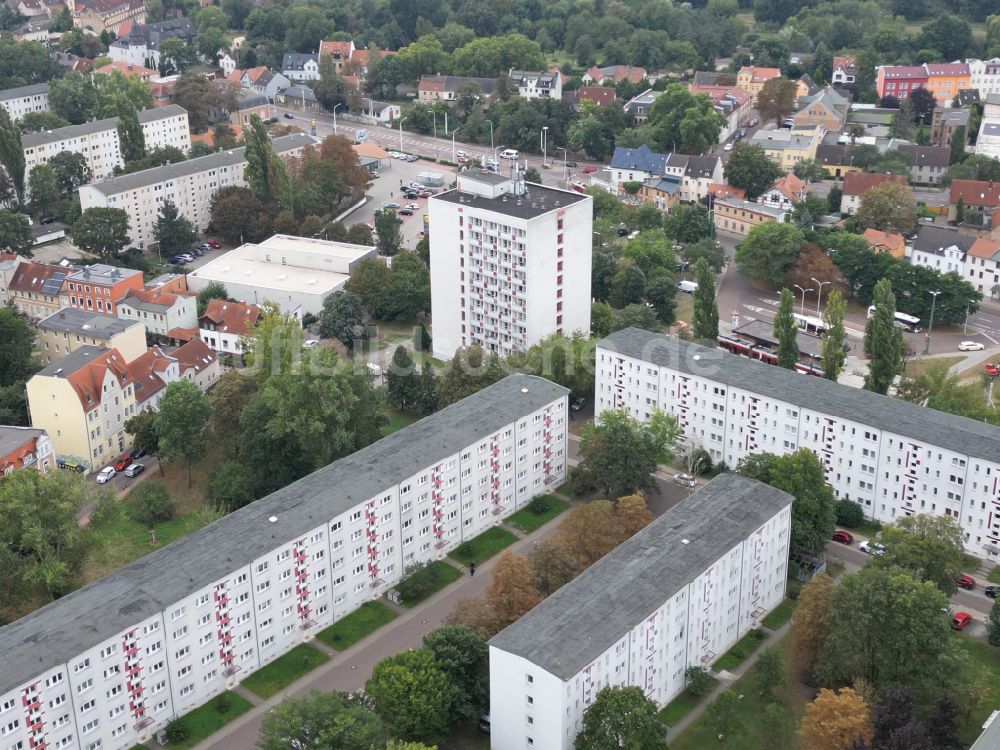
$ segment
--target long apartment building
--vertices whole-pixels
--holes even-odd
[[[763,452],[782,454],[806,448],[818,454],[836,497],[860,503],[867,517],[888,523],[908,514],[928,513],[955,518],[961,526],[967,551],[993,560],[1000,556],[1000,429],[978,421],[930,409],[871,392],[812,377],[667,336],[630,328],[610,335],[597,344],[595,410],[626,409],[638,419],[648,419],[655,408],[675,416],[688,439],[708,450],[713,460],[734,467],[746,456]]]
[[[12,121],[20,120],[28,112],[49,111],[48,94],[49,87],[47,83],[37,83],[0,91],[0,104],[7,112]]]
[[[193,709],[399,583],[408,565],[434,560],[498,522],[565,477],[568,390],[538,377],[514,375],[326,467],[0,629],[0,740],[3,746],[123,750],[150,738],[170,720]]]
[[[459,174],[456,188],[429,199],[432,311],[435,323],[434,356],[449,360],[460,347],[478,345],[501,356],[525,350],[552,334],[590,330],[590,290],[593,198],[578,193],[524,183],[515,172],[513,177],[474,169]]]
[[[491,743],[492,750],[571,749],[582,726],[583,715],[603,687],[636,686],[661,707],[686,688],[685,671],[691,667],[708,667],[784,599],[788,560],[792,496],[766,485],[740,476],[723,474],[629,539],[490,641]]]
[[[131,243],[141,248],[154,241],[153,230],[164,201],[169,200],[177,206],[180,214],[192,222],[199,231],[204,231],[210,222],[212,197],[218,189],[228,186],[246,186],[243,174],[246,163],[244,149],[240,147],[230,150],[109,179],[80,187],[79,192],[82,210],[94,207],[117,208],[124,209],[129,214],[129,231]],[[274,153],[287,158],[300,155],[305,147],[317,141],[312,136],[298,133],[275,138],[272,143]]]
[[[27,134],[21,137],[25,159],[26,173],[64,151],[83,155],[94,179],[103,179],[112,175],[115,168],[124,166],[117,127],[119,118],[114,117]],[[187,111],[176,104],[137,112],[147,149],[174,147],[186,152],[191,148],[190,134]]]

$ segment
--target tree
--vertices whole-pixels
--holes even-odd
[[[680,151],[686,153],[703,153],[717,143],[722,120],[713,107],[711,99],[704,95],[692,95],[683,84],[674,83],[667,86],[650,109],[647,127],[653,141],[651,145],[660,150]]]
[[[459,689],[438,665],[433,652],[428,647],[403,652],[386,658],[375,665],[371,676],[365,684],[364,693],[372,699],[375,713],[397,734],[408,740],[435,742],[448,734],[456,718],[456,707],[460,701]]]
[[[761,194],[767,190],[773,182],[781,176],[781,170],[769,159],[764,151],[760,146],[747,144],[740,142],[732,151],[724,169],[725,178],[730,185],[745,189],[748,200],[755,200]]]
[[[251,192],[263,205],[277,209],[290,206],[290,183],[288,173],[280,157],[274,154],[270,139],[263,121],[257,115],[251,115],[248,127],[244,128],[244,153],[246,161],[244,177]]]
[[[850,295],[858,299],[863,305],[867,305],[872,301],[875,284],[881,279],[887,277],[897,261],[888,254],[872,252],[870,245],[862,236],[845,232],[834,232],[826,236],[825,240],[830,250],[830,257],[843,276]]]
[[[605,411],[597,418],[596,424],[585,427],[580,444],[581,459],[576,478],[578,487],[590,487],[601,490],[607,495],[618,497],[649,488],[660,456],[670,452],[680,430],[672,417],[665,420],[670,423],[665,433],[660,434],[648,424],[639,422],[623,411]]]
[[[661,273],[654,277],[646,287],[646,300],[655,309],[657,321],[666,325],[670,325],[675,321],[676,299],[677,290],[675,277],[671,274]]]
[[[211,300],[234,301],[229,295],[225,286],[222,282],[212,281],[207,284],[198,294],[197,301],[197,314],[199,317],[204,314]]]
[[[692,204],[678,204],[669,212],[664,220],[664,231],[667,236],[683,244],[695,243],[710,237],[712,232],[711,218],[706,207],[699,203]]]
[[[124,209],[114,208],[89,208],[84,211],[73,225],[70,233],[74,244],[84,251],[98,256],[105,261],[111,260],[130,243],[128,214]]]
[[[754,680],[761,700],[765,702],[771,702],[777,689],[784,686],[786,682],[782,655],[779,647],[770,647],[760,654],[754,668]]]
[[[227,461],[222,464],[209,475],[206,491],[207,498],[219,512],[228,513],[239,509],[253,501],[254,497],[247,474],[243,466],[235,461]]]
[[[973,40],[972,30],[967,22],[955,15],[945,14],[936,17],[922,27],[918,42],[919,48],[930,48],[938,51],[942,54],[938,59],[954,60],[964,58]]]
[[[157,453],[166,461],[182,460],[186,463],[188,471],[188,487],[191,488],[191,467],[203,457],[207,447],[205,430],[212,408],[208,398],[191,380],[179,380],[168,385],[159,403],[157,417],[157,430],[159,437]]]
[[[954,579],[960,574],[964,560],[964,549],[962,531],[956,518],[928,514],[900,517],[896,522],[884,528],[879,535],[879,542],[884,548],[884,553],[872,559],[872,563],[879,567],[896,567],[907,571],[919,580],[933,583],[944,593],[950,596],[956,589]]]
[[[926,87],[920,86],[911,91],[907,99],[909,103],[915,122],[930,126],[932,116],[937,104],[934,96]]]
[[[144,135],[136,111],[123,102],[123,106],[118,110],[118,122],[116,127],[118,135],[121,155],[124,162],[128,163],[143,158],[146,146]]]
[[[856,573],[843,576],[833,593],[828,634],[816,671],[822,681],[843,684],[859,678],[864,680],[878,693],[895,684],[907,685],[920,695],[937,694],[960,674],[947,616],[948,597],[931,583],[917,581],[906,571],[867,566]],[[886,632],[894,634],[892,640],[884,637]]]
[[[809,583],[804,586],[799,595],[796,613],[791,626],[791,657],[793,665],[804,675],[811,675],[821,655],[828,634],[833,585],[833,580],[828,574],[816,574]]]
[[[59,186],[53,169],[47,164],[40,164],[31,170],[28,181],[28,192],[33,213],[37,216],[41,216],[51,211],[61,198]]]
[[[927,723],[928,738],[934,750],[962,750],[964,745],[959,736],[959,714],[961,709],[960,705],[953,695],[945,692],[937,701]]]
[[[846,330],[844,326],[844,315],[846,308],[846,303],[840,291],[835,290],[829,293],[827,300],[827,306],[823,313],[823,320],[826,327],[826,335],[820,342],[820,349],[822,356],[823,377],[832,381],[836,381],[842,371],[846,356]]]
[[[413,321],[421,314],[430,311],[431,295],[429,270],[423,260],[414,252],[404,251],[393,258],[389,282],[385,290],[385,318],[401,321]]]
[[[271,232],[271,219],[263,204],[255,198],[248,188],[235,186],[227,186],[219,189],[212,198],[211,207],[211,225],[215,232],[229,243],[258,242],[266,238]]]
[[[792,224],[774,222],[768,222],[754,226],[746,237],[737,247],[735,257],[741,272],[753,279],[773,285],[780,285],[784,280],[786,271],[800,254],[804,238],[802,232]]]
[[[875,310],[866,323],[864,339],[864,351],[870,358],[868,372],[865,378],[864,388],[884,395],[902,368],[903,342],[901,331],[895,324],[895,297],[891,289],[890,279],[882,279],[875,284],[873,299]]]
[[[739,719],[738,712],[738,698],[732,691],[726,690],[721,693],[709,706],[706,713],[713,726],[719,728],[720,738],[725,739],[730,734],[736,731]]]
[[[180,215],[176,206],[171,200],[165,200],[162,205],[153,230],[154,238],[158,244],[161,257],[171,257],[190,248],[197,239],[197,234],[191,221]],[[223,299],[228,299],[223,286]],[[201,295],[199,295],[199,307],[201,304]],[[205,302],[207,306],[207,297]]]
[[[8,249],[24,257],[32,257],[33,237],[27,216],[0,207],[0,248]]]
[[[0,164],[7,173],[13,183],[18,204],[23,203],[25,194],[25,158],[22,146],[20,130],[14,125],[5,109],[0,114]]]
[[[517,620],[541,601],[541,596],[535,585],[535,576],[530,564],[525,557],[505,550],[499,555],[492,578],[485,592],[485,599],[492,614],[491,633],[497,633]]]
[[[818,696],[811,702],[806,705],[799,732],[803,745],[811,750],[850,750],[859,740],[864,743],[870,742],[872,734],[868,708],[863,697],[850,688],[845,687],[836,692],[826,689],[821,689]]]
[[[718,337],[719,316],[716,300],[715,278],[709,267],[705,258],[700,258],[695,265],[695,274],[698,285],[693,294],[693,305],[692,334],[694,339],[709,346],[716,346]]]
[[[320,335],[324,338],[333,338],[341,342],[349,349],[353,349],[355,342],[365,339],[364,326],[364,311],[358,298],[348,291],[338,291],[325,298],[320,316]]]
[[[629,305],[642,302],[645,296],[646,280],[646,274],[633,261],[626,259],[620,263],[612,283],[609,299],[611,306],[617,309],[621,309]]]
[[[786,369],[795,370],[796,363],[798,362],[799,350],[797,342],[798,325],[794,317],[794,297],[788,288],[781,289],[779,305],[773,321],[773,331],[777,344],[777,365]]]
[[[377,238],[377,246],[379,254],[386,256],[393,256],[399,252],[402,238],[399,226],[399,221],[395,210],[390,208],[384,208],[376,211],[374,221]]]
[[[261,314],[253,330],[241,343],[245,364],[254,368],[262,385],[274,374],[283,374],[290,371],[294,362],[302,352],[303,335],[300,321],[288,314],[281,311],[279,306],[272,302],[264,302],[261,306]]]
[[[435,393],[438,407],[442,408],[469,396],[505,377],[506,373],[495,355],[489,356],[480,345],[474,345],[470,347],[458,349],[438,380]]]
[[[966,126],[962,125],[955,130],[951,137],[949,142],[950,152],[950,157],[949,161],[950,165],[958,164],[964,161],[967,156],[966,147],[968,140]]]
[[[665,729],[659,718],[657,705],[645,696],[641,688],[633,686],[621,687],[606,687],[600,690],[593,702],[584,713],[582,730],[577,736],[574,744],[575,750],[605,750],[609,748],[629,748],[633,750],[666,750]]]
[[[885,182],[868,190],[864,195],[855,217],[858,226],[896,233],[908,236],[917,230],[917,220],[915,204],[912,192],[904,185],[893,182]]]
[[[176,507],[166,487],[158,482],[147,481],[139,485],[130,497],[130,509],[131,517],[140,524],[152,528],[157,523],[168,520],[174,516]]]
[[[397,409],[409,409],[414,407],[418,400],[420,393],[419,377],[412,358],[404,346],[398,345],[394,352],[391,364],[386,373],[387,395],[388,402]]]
[[[146,410],[138,413],[126,421],[124,427],[126,433],[132,436],[132,444],[134,449],[141,450],[150,455],[155,455],[159,447],[159,436],[157,426],[156,412]]]
[[[704,258],[713,272],[720,273],[726,261],[726,257],[725,252],[719,243],[709,238],[704,238],[694,243],[685,246],[683,252],[684,259],[692,264],[696,264],[700,258]]]
[[[378,320],[385,317],[388,303],[387,290],[392,278],[392,273],[383,260],[374,258],[369,258],[358,263],[351,274],[345,288],[359,300],[362,306],[374,319]]]
[[[53,170],[59,190],[63,197],[70,198],[80,186],[89,183],[92,179],[92,173],[83,154],[69,151],[61,151],[49,160],[48,164]]]
[[[437,386],[438,388],[437,379],[431,366],[427,358],[425,358],[421,367],[418,395],[414,407],[419,413],[425,416],[433,413],[438,409]]]
[[[807,182],[820,182],[827,178],[828,174],[825,168],[821,162],[814,159],[803,159],[793,167],[794,174]],[[836,205],[839,212],[839,200]]]
[[[756,453],[741,461],[738,468],[739,473],[789,493],[795,498],[792,508],[791,535],[791,552],[821,552],[833,533],[835,516],[833,491],[827,483],[824,469],[815,453],[803,448],[793,453],[778,455],[767,453]]]
[[[464,704],[461,714],[471,718],[483,707],[487,704],[489,696],[489,661],[488,648],[484,637],[465,626],[458,625],[442,627],[432,631],[423,638],[423,646],[433,654],[437,666],[458,689],[459,701]]]
[[[47,130],[51,130],[68,126],[69,121],[53,112],[45,111],[34,111],[25,113],[18,121],[18,125],[21,131],[22,135]]]
[[[907,685],[898,684],[890,686],[881,696],[871,710],[873,731],[872,746],[876,748],[887,748],[887,750],[903,750],[910,747],[926,750],[931,749],[913,744],[901,744],[897,741],[903,736],[911,734],[909,728],[917,722],[915,701],[913,692]]]
[[[831,187],[827,195],[827,210],[833,214],[839,214],[841,211],[841,205],[843,194],[841,188],[835,185]]]
[[[239,429],[240,416],[259,389],[258,379],[253,375],[241,370],[229,370],[222,375],[210,392],[212,411],[208,426],[214,442],[229,450],[231,455],[235,455],[239,449],[240,427]]]
[[[762,122],[774,121],[778,125],[793,112],[795,107],[797,87],[795,83],[784,77],[780,76],[769,80],[763,85],[756,98],[756,104]]]
[[[628,241],[620,254],[622,258],[628,259],[646,275],[651,276],[655,271],[663,269],[672,272],[676,265],[676,257],[663,233],[655,230],[641,231],[637,237]]]
[[[328,692],[313,691],[302,697],[287,697],[264,715],[257,744],[259,750],[285,750],[289,747],[348,750],[367,750],[383,746],[389,735],[382,721],[372,710],[368,700],[359,693],[351,694],[334,691]]]

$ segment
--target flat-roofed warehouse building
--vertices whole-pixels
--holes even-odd
[[[742,637],[784,598],[788,562],[792,496],[766,485],[737,475],[722,474],[584,571],[490,641],[491,744],[492,750],[521,750],[534,747],[549,750],[570,750],[582,726],[583,715],[601,689],[608,686],[636,686],[661,707],[686,688],[685,671],[692,666],[707,667]]]

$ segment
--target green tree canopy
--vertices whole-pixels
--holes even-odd
[[[844,313],[846,309],[846,303],[840,291],[834,289],[827,298],[827,306],[823,313],[823,320],[826,326],[826,336],[820,341],[820,348],[822,355],[823,378],[836,381],[843,368],[846,357],[846,330],[844,326]]]
[[[868,372],[865,378],[864,388],[878,393],[885,394],[903,367],[903,340],[901,331],[895,324],[896,304],[889,279],[882,279],[875,284],[873,299],[875,310],[866,323],[864,339],[864,350],[870,357]]]
[[[707,346],[716,347],[719,333],[719,318],[716,294],[715,276],[710,269],[707,260],[702,256],[695,264],[695,276],[697,287],[693,294],[692,336],[697,341]]]
[[[341,290],[330,295],[324,300],[323,309],[320,315],[320,335],[324,338],[333,338],[339,341],[349,349],[353,348],[355,341],[364,339],[364,311],[357,297],[350,292]]]
[[[159,245],[159,252],[162,257],[169,258],[190,248],[197,239],[197,234],[191,221],[180,215],[176,205],[171,200],[165,200],[160,207],[160,212],[153,229],[154,238]],[[202,299],[199,294],[199,306]]]
[[[886,182],[869,189],[863,196],[855,218],[858,225],[863,228],[873,228],[906,236],[913,234],[917,228],[917,221],[915,201],[912,193],[906,186],[893,182]]]
[[[461,699],[458,687],[439,666],[433,652],[428,647],[403,652],[385,659],[376,664],[365,686],[365,693],[374,701],[374,710],[395,732],[408,740],[434,742],[446,737],[458,716],[457,710]]]
[[[488,650],[485,638],[464,625],[451,625],[436,629],[424,637],[422,645],[432,653],[437,667],[448,676],[449,680],[458,688],[459,701],[463,703],[462,714],[471,718],[480,710],[487,705],[489,694],[489,665]]]
[[[263,716],[257,747],[261,750],[287,750],[292,747],[320,750],[370,750],[383,746],[388,738],[387,730],[381,719],[372,711],[368,701],[359,694],[349,694],[335,691],[329,692],[312,691],[305,696],[286,698]]]
[[[438,380],[436,394],[438,407],[444,407],[463,399],[500,380],[507,374],[497,356],[488,356],[480,345],[458,349]]]
[[[24,257],[31,257],[34,239],[27,216],[0,207],[0,248],[8,249]]]
[[[665,726],[660,721],[656,704],[645,696],[640,687],[628,686],[624,687],[605,687],[599,691],[593,703],[586,710],[583,717],[583,728],[574,743],[575,750],[606,750],[610,748],[629,748],[633,750],[667,750]]]
[[[209,302],[214,299],[226,301],[235,301],[230,297],[224,283],[217,281],[212,281],[205,286],[198,294],[197,301],[197,313],[199,317],[203,315],[208,306]]]
[[[620,497],[651,487],[652,475],[660,461],[671,454],[680,431],[675,419],[656,412],[656,419],[646,423],[639,422],[623,411],[603,411],[594,424],[587,426],[581,436],[580,449],[581,460],[574,480],[578,489],[597,489],[612,497]]]
[[[900,517],[895,523],[884,528],[878,535],[878,541],[884,548],[884,553],[872,559],[872,564],[881,567],[896,567],[909,572],[918,580],[931,582],[949,597],[956,589],[955,579],[961,572],[964,561],[964,548],[962,530],[955,518],[926,514]]]
[[[70,233],[74,243],[84,251],[98,256],[105,261],[111,260],[129,244],[129,220],[127,211],[117,208],[98,208],[87,208],[73,225]]]
[[[769,188],[772,183],[781,176],[781,170],[769,159],[761,146],[739,143],[731,152],[724,170],[726,180],[732,186],[745,189],[748,200],[754,200]]]
[[[245,364],[255,370],[261,383],[266,382],[272,375],[289,372],[301,354],[304,337],[300,321],[288,314],[282,312],[279,306],[272,302],[265,302],[260,305],[262,312],[253,330],[241,343]]]
[[[158,405],[156,426],[159,439],[157,454],[164,460],[184,460],[188,471],[188,487],[191,487],[191,467],[203,457],[207,447],[205,428],[211,413],[211,404],[207,396],[191,381],[183,379],[169,384],[165,390]]]
[[[767,222],[755,226],[750,230],[746,238],[737,246],[735,258],[741,272],[753,279],[775,285],[783,284],[787,270],[801,254],[804,237],[801,231],[791,223]]]

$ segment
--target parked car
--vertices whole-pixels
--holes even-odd
[[[429,189],[424,189],[417,194],[421,198],[428,198],[436,194],[436,191]]]
[[[456,157],[463,158],[467,158],[469,157],[469,153],[464,150],[459,149],[454,153],[456,153]]]
[[[571,411],[575,412],[579,412],[585,406],[586,402],[586,398],[582,397],[577,397],[579,398],[574,399],[570,406]]]
[[[674,481],[684,486],[689,487],[695,487],[697,482],[695,478],[691,475],[687,474],[678,474],[673,477]]]
[[[194,254],[190,252],[183,252],[185,253],[180,253],[177,257],[187,262],[193,262],[195,258]]]
[[[407,206],[398,210],[398,215],[404,215],[408,216],[413,215],[414,212],[413,209]]]
[[[832,536],[832,540],[847,545],[852,544],[854,540],[853,535],[846,531],[842,530],[836,530]]]
[[[219,249],[221,248],[221,244],[219,242],[212,240],[207,240],[206,243],[208,245],[213,249]]]
[[[127,454],[122,454],[113,465],[116,472],[120,472],[129,466],[132,462],[132,458]]]
[[[962,574],[954,579],[956,584],[961,588],[968,590],[971,590],[975,588],[975,579],[971,576],[966,574]]]
[[[419,160],[419,156],[411,154],[405,157],[406,162],[415,162]]]
[[[984,594],[989,598],[995,599],[1000,593],[1000,586],[994,586],[988,586],[984,588]]]
[[[51,224],[55,222],[55,216],[51,215],[45,215],[40,219],[40,223],[44,225]]]
[[[146,455],[146,451],[140,448],[136,448],[129,454],[132,459],[135,460],[145,456]]]
[[[595,173],[597,170],[596,166],[589,165],[582,168],[582,173],[587,174]]]
[[[995,377],[1000,376],[1000,364],[992,362],[987,362],[984,369],[986,374],[991,377]]]
[[[383,207],[385,208],[394,209],[398,209],[401,207],[399,203],[392,201],[388,202],[386,202]]]
[[[202,244],[198,246],[198,251],[199,249],[202,253],[210,251],[212,249],[211,246],[206,243],[202,243]]]
[[[963,630],[971,624],[973,619],[969,613],[963,612],[957,612],[952,619],[952,627],[956,630]]]
[[[102,484],[106,483],[115,476],[117,472],[112,466],[108,466],[101,471],[96,477],[96,481],[98,484]]]
[[[479,731],[485,734],[489,735],[491,731],[491,721],[490,714],[486,713],[481,716],[479,720]]]
[[[190,261],[180,256],[173,256],[168,262],[169,265],[174,265],[179,266],[184,265]]]
[[[294,116],[291,114],[286,112],[286,113],[282,114],[285,119],[294,119]]]
[[[574,161],[566,161],[564,164],[565,167],[570,168],[576,168],[578,165],[578,163]]]
[[[198,248],[192,248],[185,254],[195,257],[200,257],[203,255],[203,251]]]
[[[304,340],[302,347],[304,349],[313,349],[318,347],[320,342],[314,339]]]
[[[134,463],[128,466],[124,472],[124,475],[129,478],[133,478],[137,476],[142,473],[145,469],[145,465],[141,463]]]
[[[959,351],[980,351],[985,349],[985,345],[979,342],[969,341],[962,341],[958,347]]]
[[[862,553],[877,555],[882,555],[884,552],[884,547],[880,544],[868,540],[864,540],[858,544],[858,548]]]
[[[517,160],[519,157],[518,150],[513,149],[504,149],[499,155],[500,159]]]
[[[733,147],[733,142],[728,142],[724,145],[723,150],[726,152],[732,151]]]

